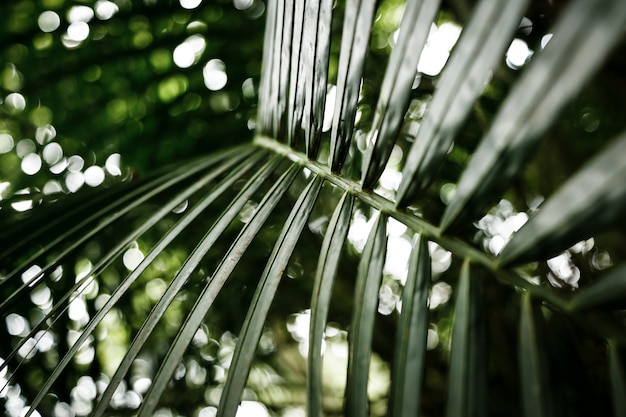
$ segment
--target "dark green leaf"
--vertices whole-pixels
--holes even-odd
[[[369,403],[367,391],[370,365],[372,336],[373,336],[375,318],[379,301],[379,294],[386,251],[386,216],[379,215],[371,230],[360,261],[357,273],[357,279],[354,297],[354,305],[349,343],[348,373],[346,391],[346,400],[345,407],[347,416],[367,416]]]
[[[139,415],[144,416],[152,415],[159,399],[193,337],[218,294],[250,244],[295,178],[299,170],[296,165],[292,165],[277,181],[260,202],[252,218],[243,228],[220,263],[217,269],[207,282],[177,335],[157,373],[141,407]],[[184,272],[188,276],[196,266],[200,259],[195,253],[204,255],[213,243],[206,239],[197,248],[178,274],[180,275]]]
[[[104,412],[118,385],[127,372],[138,353],[168,307],[179,292],[202,258],[237,215],[245,204],[253,194],[262,184],[276,167],[277,159],[271,161],[250,180],[247,185],[233,201],[203,238],[178,272],[145,321],[142,327],[134,339],[125,356],[94,411],[94,416],[100,415]],[[243,232],[248,228],[244,228]]]
[[[624,373],[623,361],[620,356],[619,346],[616,342],[612,341],[609,344],[609,372],[611,383],[614,417],[626,417],[626,377]]]
[[[462,266],[457,292],[455,307],[450,363],[447,410],[446,417],[469,416],[481,416],[486,414],[486,370],[485,366],[486,352],[482,314],[482,303],[478,278],[470,276],[470,263],[467,259]]]
[[[626,297],[626,263],[613,268],[592,284],[576,292],[569,302],[568,307],[572,310],[577,311],[584,310],[608,304],[622,300]]]
[[[314,177],[300,195],[283,227],[280,235],[268,260],[267,265],[260,280],[247,313],[234,354],[222,394],[217,414],[218,417],[235,415],[249,374],[256,349],[259,342],[269,309],[274,299],[276,291],[292,253],[318,197],[322,184],[320,177]]]
[[[441,223],[442,229],[446,229],[455,223],[471,220],[488,205],[520,170],[536,148],[543,132],[549,127],[565,104],[581,89],[592,74],[596,71],[620,38],[626,19],[626,3],[620,0],[604,0],[600,1],[576,0],[569,5],[553,29],[554,35],[543,50],[533,59],[502,105],[489,130],[485,135],[458,183],[454,196],[444,213]]]
[[[315,159],[319,149],[323,123],[325,106],[328,74],[328,66],[330,50],[330,37],[333,0],[315,0],[307,3],[307,7],[305,19],[304,48],[308,53],[305,59],[306,79],[306,102],[304,113],[306,118],[304,122],[306,151],[307,155],[310,159]]]
[[[223,154],[216,158],[209,158],[198,165],[185,167],[177,171],[175,175],[165,177],[157,181],[157,185],[150,183],[120,200],[128,205],[115,210],[120,205],[119,200],[113,202],[94,215],[79,223],[42,248],[7,275],[4,281],[0,281],[0,287],[9,282],[19,273],[31,265],[44,254],[65,241],[72,242],[47,262],[40,272],[25,282],[16,290],[6,297],[0,305],[0,311],[4,310],[22,294],[42,280],[46,274],[58,266],[68,255],[106,227],[112,224],[121,217],[151,198],[202,169],[205,169],[222,158],[231,157],[222,162],[221,166],[216,167],[202,180],[192,187],[194,191],[235,165],[252,152],[251,147],[246,150],[239,148]],[[102,268],[110,262],[116,254],[120,253],[128,243],[148,229],[172,210],[162,208],[150,218],[140,227],[132,233],[113,250],[110,255],[102,260]],[[184,191],[178,199],[172,200],[169,204],[175,207],[187,198]],[[90,229],[85,227],[91,222],[101,217],[105,218]],[[84,232],[81,236],[73,240],[69,237],[78,232]]]
[[[285,137],[285,133],[287,128],[287,112],[290,71],[290,59],[285,58],[290,56],[292,52],[292,31],[295,29],[293,24],[294,14],[294,3],[289,1],[280,0],[278,8],[278,18],[283,20],[279,30],[277,36],[281,43],[281,52],[279,60],[279,79],[278,88],[273,91],[276,96],[276,110],[274,124],[276,133],[274,137]]]
[[[519,331],[519,361],[522,389],[523,410],[526,417],[545,417],[553,415],[550,400],[551,387],[547,378],[547,363],[544,350],[545,346],[543,322],[543,317],[539,306],[534,303],[529,293],[525,293],[522,297],[522,304]]]
[[[333,172],[340,172],[351,144],[358,99],[361,85],[361,80],[374,14],[375,2],[364,0],[351,0],[347,2],[343,28],[337,80],[337,88],[335,108],[331,130],[331,168]]]
[[[424,371],[428,329],[428,320],[429,314],[428,301],[431,279],[431,262],[427,240],[416,236],[413,241],[413,246],[409,264],[408,276],[402,293],[402,307],[398,327],[392,372],[391,389],[389,403],[389,416],[419,416]]]
[[[260,158],[254,157],[240,167],[240,171],[235,171],[221,182],[195,205],[187,210],[183,216],[148,253],[138,266],[119,284],[106,302],[84,328],[81,334],[58,364],[31,404],[32,408],[35,409],[48,392],[61,373],[91,334],[107,314],[116,304],[137,279],[178,235],[194,220],[200,215],[221,195],[232,186],[235,182],[256,165]],[[256,182],[249,187],[243,192],[241,201],[245,202],[261,183],[264,178],[275,169],[279,161],[278,158],[273,158],[260,173]],[[50,318],[56,311],[56,307],[64,306],[64,310],[69,307],[63,299],[56,303],[55,309],[41,320],[40,324],[51,324]],[[180,203],[180,199],[178,195],[172,203],[165,205],[159,212],[166,210],[170,211]],[[196,190],[201,184],[197,183],[180,194],[185,198]],[[97,264],[87,275],[87,277],[98,274],[100,269]],[[40,326],[36,326],[31,332],[33,336]],[[67,292],[66,297],[74,293],[74,289]],[[150,324],[146,321],[145,329],[150,328]],[[26,341],[32,335],[28,335],[22,340]],[[14,353],[21,347],[17,346]],[[0,369],[5,365],[1,364]],[[106,255],[103,259],[107,259]]]
[[[264,104],[259,107],[258,120],[260,133],[269,135],[273,135],[272,126],[272,120],[276,105],[272,100],[272,91],[276,88],[274,74],[277,74],[278,57],[280,49],[277,49],[274,44],[279,26],[277,22],[277,16],[278,0],[269,0],[267,3],[266,22],[264,38],[262,73],[259,88],[259,102]]]
[[[399,38],[392,52],[382,85],[371,130],[367,137],[367,143],[373,143],[368,149],[365,159],[362,182],[364,189],[373,189],[384,169],[397,139],[403,119],[407,110],[421,52],[426,42],[432,24],[438,10],[440,0],[408,1],[399,31]]]
[[[305,28],[304,24],[305,12],[305,0],[294,1],[294,25],[290,66],[289,95],[288,108],[287,115],[288,119],[287,126],[287,144],[295,148],[300,140],[302,133],[301,129],[304,109],[305,81],[304,72],[305,66],[305,62],[303,54],[303,36]]]
[[[327,229],[320,253],[311,301],[311,315],[308,356],[307,395],[307,415],[311,417],[317,417],[322,415],[322,347],[334,280],[336,275],[343,246],[350,224],[354,197],[345,192],[334,212]]]
[[[521,19],[529,0],[520,0],[504,2],[484,0],[477,5],[469,22],[464,28],[459,40],[455,46],[451,56],[443,71],[431,103],[409,152],[403,171],[402,181],[397,194],[397,206],[405,206],[413,200],[418,192],[427,187],[435,177],[439,167],[453,144],[454,137],[472,108],[473,103],[484,88],[486,79],[500,59]]]
[[[568,248],[577,242],[590,236],[594,233],[616,224],[622,224],[626,207],[626,186],[624,182],[626,175],[626,134],[623,134],[593,159],[551,196],[517,233],[505,247],[499,257],[499,262],[504,265],[512,262],[521,263],[539,258],[546,258]]]

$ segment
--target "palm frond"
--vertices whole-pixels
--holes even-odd
[[[551,389],[547,374],[549,369],[546,364],[545,341],[543,340],[545,333],[542,316],[538,305],[534,303],[529,295],[524,295],[522,303],[522,308],[520,320],[520,333],[519,360],[522,383],[523,407],[525,416],[549,416],[554,414],[553,406],[549,403],[552,401]]]
[[[626,383],[624,375],[624,371],[622,361],[618,349],[618,345],[615,343],[610,343],[610,374],[612,386],[613,409],[615,416],[622,416],[626,415],[626,403],[624,393],[626,390]]]
[[[446,415],[449,417],[465,415],[484,415],[486,411],[485,391],[486,380],[485,359],[484,320],[481,316],[481,303],[480,284],[477,278],[470,276],[470,263],[466,260],[462,267],[455,306],[455,319],[452,334],[452,344],[450,362],[450,379]]]
[[[378,295],[381,284],[386,248],[386,219],[385,215],[379,215],[375,221],[364,249],[357,273],[357,279],[354,298],[354,311],[352,319],[352,331],[349,350],[348,369],[348,377],[346,391],[346,414],[350,416],[366,415],[368,411],[368,398],[367,391],[369,375],[371,348],[374,326],[375,315],[378,304]]]
[[[473,217],[489,203],[488,196],[501,189],[522,167],[536,147],[541,134],[549,127],[565,104],[579,91],[618,40],[626,18],[626,6],[620,2],[610,1],[601,5],[582,1],[574,1],[555,25],[553,35],[547,45],[530,64],[528,69],[507,97],[486,135],[481,141],[457,186],[454,197],[444,212],[441,223],[444,230],[456,222],[467,221]]]
[[[431,281],[431,262],[427,239],[414,238],[406,284],[403,289],[402,300],[402,309],[398,324],[394,370],[391,382],[389,405],[389,414],[393,416],[416,415],[420,412],[421,389],[425,366],[425,354],[427,346],[428,322],[428,298]]]
[[[324,342],[324,337],[331,300],[334,280],[339,266],[339,261],[348,231],[352,213],[354,198],[348,193],[344,193],[334,212],[327,229],[325,238],[320,253],[311,300],[311,314],[308,359],[307,400],[308,416],[320,416],[323,410],[322,397],[323,393],[322,372],[322,352],[321,347]]]
[[[564,250],[593,233],[617,223],[622,216],[626,205],[626,191],[620,187],[626,174],[626,164],[623,157],[626,153],[626,135],[622,135],[571,178],[543,205],[542,209],[525,224],[507,245],[499,257],[499,262],[506,263],[515,261],[522,262],[549,256]]]
[[[420,55],[407,53],[410,49],[422,50],[425,44],[439,5],[439,1],[426,1],[422,2],[412,2],[407,5],[399,30],[398,40],[393,50],[387,67],[370,132],[366,140],[371,143],[365,156],[362,183],[364,189],[371,189],[380,177],[387,163],[397,137],[408,106],[412,86],[415,81],[417,67]]]
[[[521,1],[504,3],[483,1],[475,9],[472,18],[464,30],[441,76],[440,86],[434,95],[428,112],[408,155],[403,172],[402,182],[397,195],[398,204],[402,206],[414,199],[417,192],[427,187],[432,181],[451,146],[455,135],[471,109],[471,104],[482,91],[485,81],[504,51],[519,23],[527,5],[527,1]]]
[[[338,64],[337,87],[337,96],[331,131],[331,167],[334,172],[339,172],[344,164],[352,139],[357,106],[368,43],[375,9],[375,3],[370,1],[353,0],[347,2],[341,40],[341,51]]]
[[[235,416],[242,400],[258,397],[249,393],[257,363],[285,359],[292,369],[285,378],[270,376],[258,395],[271,395],[271,384],[299,392],[268,401],[277,415],[293,404],[312,416],[331,415],[502,415],[521,408],[526,416],[552,415],[557,412],[551,388],[561,372],[570,372],[567,359],[595,364],[588,378],[601,383],[565,381],[563,397],[578,405],[581,386],[606,412],[610,390],[614,415],[624,415],[624,372],[620,354],[626,338],[623,327],[624,263],[613,266],[592,246],[622,226],[626,198],[624,125],[614,128],[615,141],[571,169],[564,183],[539,206],[515,202],[521,213],[488,211],[498,199],[531,197],[539,187],[515,188],[539,163],[532,159],[555,127],[622,39],[626,6],[621,0],[571,0],[548,31],[553,37],[533,55],[519,75],[503,68],[503,54],[533,2],[480,0],[465,20],[465,2],[348,0],[344,2],[268,0],[254,139],[249,143],[202,157],[129,185],[113,186],[92,201],[89,193],[48,203],[13,218],[25,220],[0,232],[4,252],[0,257],[0,306],[9,340],[0,352],[0,398],[24,389],[24,415],[49,414],[70,394],[55,387],[65,377],[70,385],[82,375],[104,375],[84,414],[99,416],[130,412],[143,416],[155,415],[164,403],[182,408],[171,388],[199,357],[211,372],[211,381],[203,381],[186,413],[200,415],[200,403],[219,416]],[[440,75],[430,76],[417,71],[438,23],[456,20],[466,24]],[[109,319],[119,313],[127,322],[123,352],[107,362],[111,369],[92,369],[75,359],[93,344],[106,356],[101,340]],[[307,343],[295,361],[289,353],[295,342],[284,332],[284,318],[275,319],[273,309],[309,317],[309,327],[299,337]],[[329,390],[331,328],[347,337],[345,364],[332,371],[347,378]],[[141,404],[116,410],[116,398],[139,374],[151,382],[140,394]],[[239,336],[231,352],[202,353],[208,339],[224,339],[233,332]],[[570,343],[576,336],[582,343],[561,361],[547,360],[552,342]],[[130,267],[122,258],[139,241],[147,253]],[[260,355],[264,337],[279,327],[283,333],[272,341],[276,353]],[[296,264],[306,265],[306,279],[282,280]],[[153,298],[133,298],[157,280],[164,286]],[[497,237],[484,223],[516,219]],[[78,303],[88,312],[84,322],[72,318]],[[395,22],[384,21],[386,8],[394,10]],[[336,102],[328,100],[329,82],[336,90]],[[151,363],[145,375],[135,370],[143,363]],[[52,334],[54,348],[40,346]],[[386,25],[380,44],[377,25]],[[91,362],[102,368],[107,360]]]

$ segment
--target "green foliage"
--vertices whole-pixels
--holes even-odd
[[[6,415],[275,416],[368,415],[624,415],[624,401],[624,228],[626,155],[623,33],[626,5],[620,0],[554,2],[532,1],[309,1],[255,0],[107,1],[24,0],[0,5],[0,312],[2,316],[0,355],[0,402]]]

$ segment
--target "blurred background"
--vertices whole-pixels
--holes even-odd
[[[19,0],[0,3],[0,225],[19,225],[32,208],[77,193],[76,205],[98,195],[114,197],[120,183],[133,184],[157,172],[171,172],[189,159],[253,140],[267,5],[263,0]],[[523,174],[486,216],[459,233],[461,237],[496,255],[512,233],[562,181],[621,130],[626,106],[626,56],[623,42],[591,82],[569,106]],[[242,416],[303,416],[305,361],[312,279],[324,229],[339,194],[325,186],[271,312],[240,412]],[[208,213],[196,229],[189,231],[159,258],[100,326],[41,407],[41,415],[87,416],[143,320],[197,241],[215,218]],[[157,416],[213,416],[245,311],[258,276],[293,199],[294,190],[249,253],[248,266],[238,269],[180,366],[158,412]],[[24,370],[10,383],[8,370],[0,372],[0,399],[8,416],[22,416],[28,402],[89,319],[128,272],[133,270],[160,236],[194,200],[190,200],[126,250],[123,258],[106,269],[68,305],[67,313],[19,354]],[[460,173],[505,94],[535,53],[550,40],[550,27],[566,2],[537,0],[530,7],[497,71],[493,75],[436,181],[413,209],[432,222],[439,218]],[[403,132],[377,192],[392,199],[411,137],[425,112],[440,73],[471,12],[474,1],[444,1],[420,64]],[[326,341],[324,402],[329,415],[341,415],[350,316],[354,273],[373,218],[371,208],[357,205],[338,279]],[[433,243],[430,248],[436,278],[431,289],[428,363],[423,404],[424,415],[440,415],[445,405],[453,291],[462,261]],[[370,384],[373,415],[385,415],[394,334],[411,233],[390,220],[389,251],[381,293]],[[11,343],[1,343],[1,361],[71,284],[87,275],[100,255],[119,238],[120,231],[107,230],[76,252],[49,275],[51,281],[5,315],[3,325]],[[526,266],[522,273],[545,282],[556,292],[569,292],[592,281],[597,274],[625,257],[623,233],[618,229],[584,242],[544,264]],[[132,415],[149,385],[151,376],[189,309],[202,279],[220,260],[208,258],[165,316],[165,320],[113,399],[111,415]],[[517,306],[507,304],[514,289],[496,285],[485,289],[489,306],[500,310],[501,318],[490,323],[490,342],[495,351],[489,361],[492,396],[489,409],[496,414],[516,415],[520,405],[501,393],[518,390],[516,370],[506,365],[514,355]],[[551,346],[563,363],[576,363],[583,356],[598,366],[555,377],[577,381],[576,389],[560,394],[576,408],[601,415],[606,403],[604,361],[596,340],[586,337],[561,316],[553,319],[562,325],[559,343]],[[377,94],[405,6],[402,0],[378,1],[354,136],[362,138],[372,120]],[[337,1],[329,70],[328,108],[332,108],[344,2]],[[159,207],[159,200],[147,203],[122,222],[131,229],[142,217]],[[357,146],[350,154],[346,175],[359,176],[360,150]],[[256,204],[252,200],[237,225],[245,224]],[[575,350],[568,351],[564,340],[577,340]],[[24,283],[40,267],[23,274]],[[0,250],[12,242],[0,241]]]

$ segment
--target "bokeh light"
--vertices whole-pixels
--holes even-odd
[[[41,13],[38,18],[38,24],[40,29],[44,32],[52,32],[56,30],[60,25],[60,18],[58,14],[53,11],[48,10]]]
[[[204,66],[203,71],[204,83],[208,89],[214,91],[218,91],[225,87],[227,83],[228,78],[225,70],[225,66],[224,62],[218,59],[212,59]]]
[[[533,54],[533,50],[530,50],[526,42],[517,38],[513,40],[506,53],[506,63],[510,68],[515,70],[519,69],[524,66]]]

